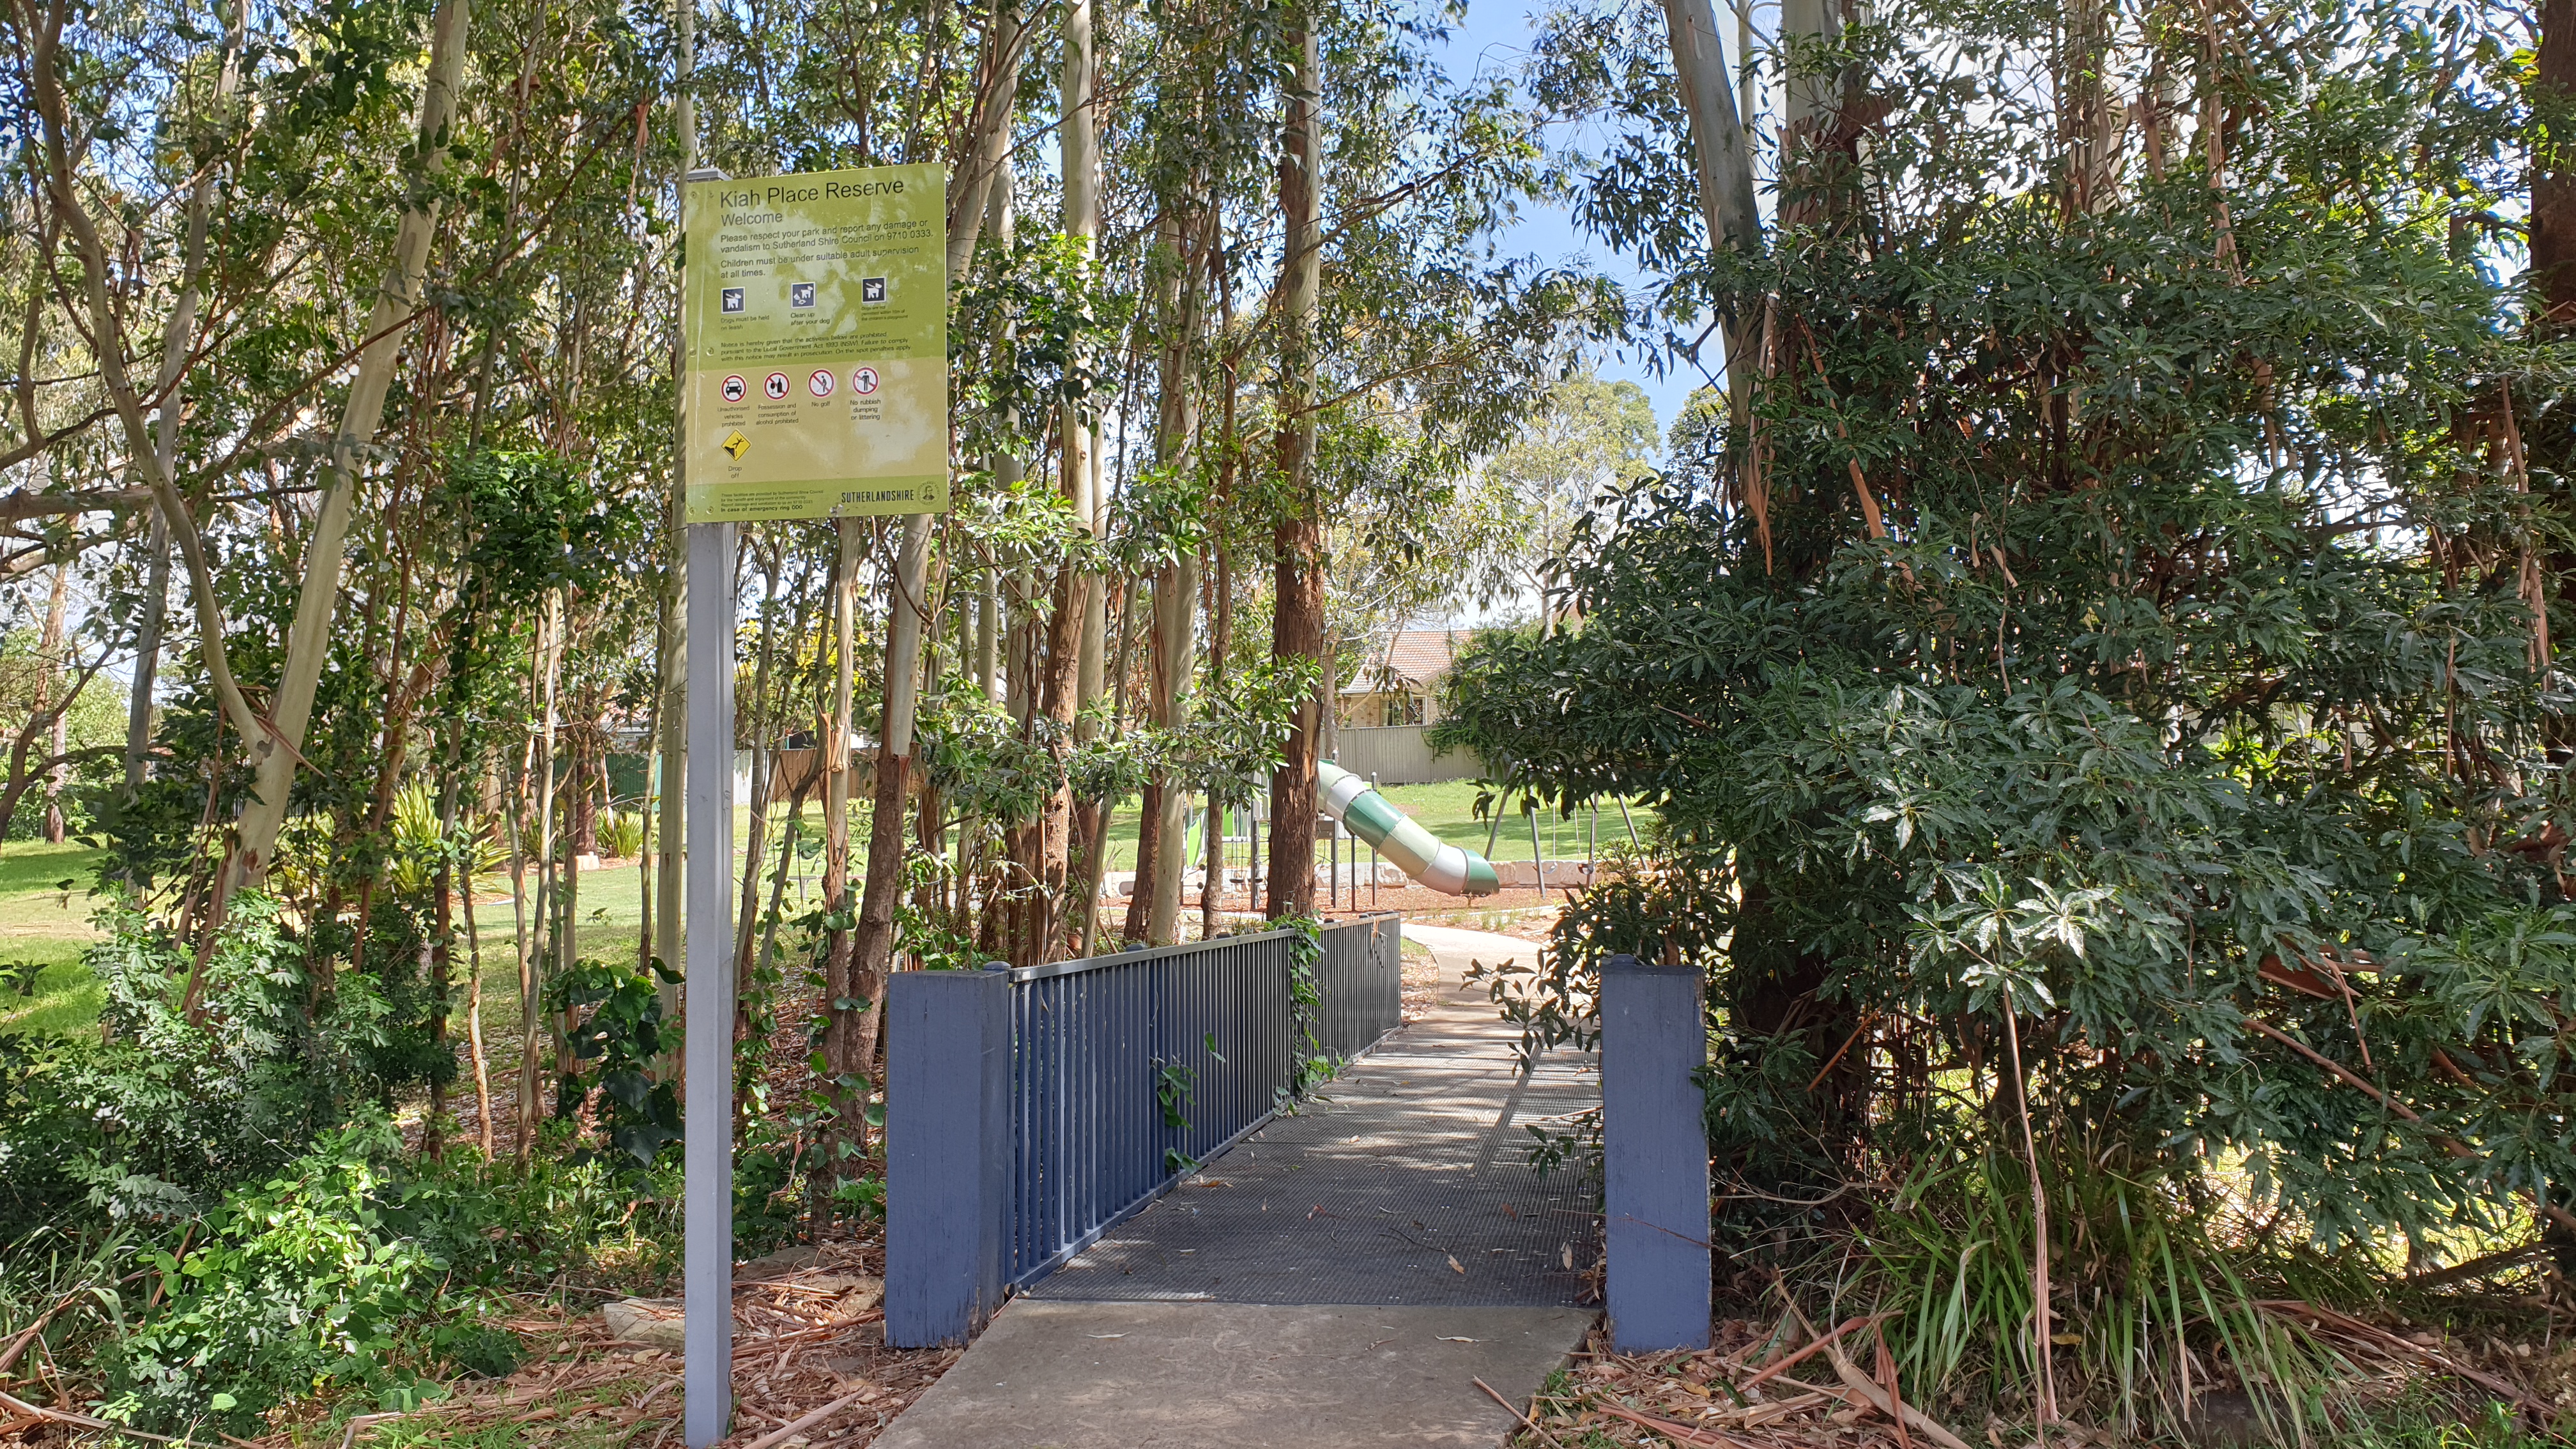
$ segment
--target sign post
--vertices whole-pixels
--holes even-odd
[[[733,924],[731,920],[735,528],[740,521],[945,512],[949,506],[944,171],[932,165],[745,179],[692,179],[684,190],[683,375],[678,381],[687,531],[688,753],[698,762],[686,785],[685,1445],[701,1449],[726,1436],[731,1421]]]
[[[726,1436],[731,1415],[732,1295],[732,1045],[735,1004],[728,885],[732,862],[733,638],[735,617],[732,583],[735,525],[729,522],[688,526],[686,626],[696,645],[687,655],[687,748],[694,765],[686,775],[684,1209],[684,1429],[689,1449],[700,1449]]]

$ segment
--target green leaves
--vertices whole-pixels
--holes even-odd
[[[556,1116],[566,1119],[576,1116],[595,1090],[600,1094],[600,1122],[611,1143],[640,1167],[649,1167],[664,1148],[681,1139],[680,1109],[673,1084],[650,1076],[654,1060],[663,1052],[661,1002],[656,978],[668,972],[590,958],[551,975],[545,985],[545,1004],[550,1011],[578,1016],[563,1037],[576,1060],[598,1064],[593,1073],[567,1072],[558,1079]]]
[[[1597,962],[1614,950],[1704,965],[1724,1087],[1770,1130],[1736,1137],[1748,1161],[1804,1172],[1778,1142],[1819,1141],[1836,1173],[1865,1173],[1859,1120],[1922,1103],[1912,1150],[1992,1133],[2007,1024],[2027,1054],[2038,1130],[2117,1144],[2174,1167],[2241,1154],[2262,1197],[2328,1241],[2520,1208],[2509,1194],[2576,1179],[2576,1100],[2562,1090],[2571,989],[2559,679],[2536,669],[2524,558],[2558,557],[2563,521],[2477,419],[2553,409],[2562,363],[2519,338],[2518,299],[2457,237],[2488,178],[2497,120],[2396,16],[2326,2],[2266,17],[2300,65],[2213,62],[2149,29],[2134,42],[2170,75],[2246,97],[2220,182],[2182,149],[2084,209],[2065,204],[2061,118],[2009,93],[1997,65],[2064,40],[1991,8],[1915,4],[1837,34],[1829,69],[1890,108],[1852,153],[1783,182],[1773,244],[1758,257],[1706,249],[1652,16],[1579,5],[1551,17],[1537,82],[1566,104],[1611,107],[1608,156],[1586,185],[1586,224],[1666,271],[1654,308],[1678,331],[1737,316],[1735,398],[1706,393],[1674,431],[1667,473],[1631,484],[1572,530],[1552,568],[1582,612],[1579,630],[1485,635],[1453,673],[1436,737],[1563,807],[1609,795],[1650,800],[1667,823],[1656,876],[1606,883],[1569,907],[1546,969],[1496,985],[1535,1040],[1582,1039]],[[2306,1043],[2423,1118],[2419,1126],[2251,1025]],[[1797,1092],[1773,1091],[1758,1074],[1792,1042],[1818,1066]],[[1979,1112],[1934,1107],[1952,1069],[1967,1070]],[[2479,1148],[2479,1165],[2451,1165],[2442,1139]],[[2394,24],[2389,44],[2337,47]]]

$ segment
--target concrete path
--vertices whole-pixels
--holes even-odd
[[[1406,925],[1406,937],[1431,947],[1442,968],[1432,1010],[1352,1066],[1295,1116],[1277,1119],[1008,1306],[958,1363],[877,1440],[884,1449],[1314,1449],[1324,1446],[1500,1444],[1514,1422],[1473,1380],[1522,1403],[1581,1341],[1596,1314],[1585,1302],[1600,1248],[1586,1187],[1529,1166],[1529,1131],[1598,1103],[1598,1075],[1589,1059],[1564,1052],[1525,1072],[1516,1058],[1517,1033],[1461,975],[1469,960],[1527,959],[1532,944],[1489,933]]]

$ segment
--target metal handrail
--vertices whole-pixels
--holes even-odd
[[[1202,951],[1212,947],[1256,942],[1296,935],[1293,931],[1282,929],[1248,934],[1216,937],[1166,946],[1124,951],[1034,966],[1014,966],[999,961],[988,963],[985,970],[1007,970],[1013,984],[1144,962]]]
[[[1007,1048],[998,1099],[999,1283],[1024,1290],[1170,1190],[1197,1164],[1212,1159],[1269,1121],[1299,1080],[1297,1061],[1305,1051],[1292,962],[1300,931],[1277,929],[1028,967],[995,962],[984,969]],[[1393,913],[1326,925],[1315,966],[1314,1046],[1336,1060],[1363,1052],[1399,1022],[1400,956]]]

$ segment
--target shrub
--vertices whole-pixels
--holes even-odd
[[[663,1148],[681,1139],[679,1105],[671,1082],[655,1082],[649,1073],[652,1061],[661,1051],[661,1004],[655,976],[675,984],[680,978],[656,961],[650,970],[592,958],[554,976],[545,986],[545,1005],[557,1014],[585,1013],[565,1037],[575,1059],[596,1065],[591,1072],[565,1072],[558,1081],[557,1116],[574,1118],[597,1090],[602,1124],[613,1146],[648,1167]]]
[[[168,1291],[100,1355],[108,1380],[105,1415],[147,1429],[207,1420],[243,1434],[271,1407],[316,1392],[360,1390],[395,1403],[420,1394],[419,1378],[437,1371],[505,1375],[520,1356],[515,1338],[486,1321],[500,1291],[530,1284],[646,1291],[658,1287],[678,1260],[676,1176],[620,1174],[599,1163],[486,1164],[467,1151],[446,1162],[407,1160],[398,1133],[382,1116],[370,1115],[322,1134],[310,1150],[268,1180],[236,1189],[205,1217],[190,1249],[162,1248],[143,1254]]]
[[[111,1388],[104,1415],[129,1423],[168,1427],[212,1416],[234,1432],[253,1431],[259,1414],[296,1391],[338,1381],[369,1381],[388,1374],[404,1324],[422,1314],[447,1262],[418,1241],[388,1234],[377,1198],[382,1178],[375,1162],[400,1150],[399,1137],[380,1119],[325,1134],[313,1151],[275,1179],[231,1196],[207,1217],[211,1241],[182,1260],[165,1251],[151,1254],[170,1290],[167,1310],[109,1346],[103,1357]]]
[[[291,1161],[323,1129],[346,1121],[352,1104],[377,1099],[382,1089],[370,1055],[386,1043],[386,1005],[373,980],[345,972],[325,986],[309,977],[303,948],[281,928],[273,902],[248,894],[236,897],[201,966],[150,919],[117,897],[98,916],[106,935],[84,958],[104,990],[103,1042],[11,1042],[9,1083],[0,1099],[0,1159],[10,1165],[0,1195],[0,1229],[85,1208],[117,1218],[155,1219],[187,1212],[222,1188]],[[197,1010],[188,1009],[191,972],[198,977]]]

